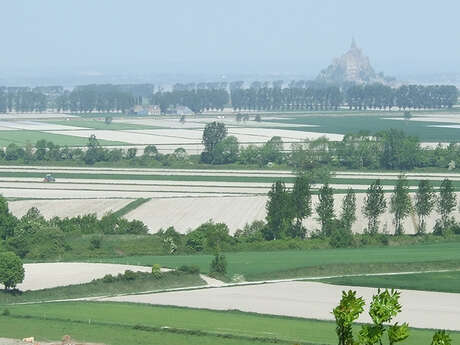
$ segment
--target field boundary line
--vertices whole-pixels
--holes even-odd
[[[267,280],[243,282],[233,283],[211,284],[195,286],[163,289],[146,291],[124,293],[111,295],[95,296],[65,299],[12,303],[6,305],[18,305],[39,304],[65,302],[82,301],[95,301],[118,297],[142,295],[155,294],[171,292],[189,291],[198,290],[246,286],[283,283],[291,282],[316,281],[327,279],[353,277],[378,276],[385,276],[411,274],[438,273],[455,272],[459,272],[460,268],[456,269],[435,270],[417,271],[393,272],[371,273],[336,275],[325,276],[305,277],[291,278],[272,280]],[[205,282],[209,282],[207,280],[202,277]],[[442,292],[446,294],[450,292]],[[419,291],[417,290],[409,290],[412,291]],[[200,275],[206,277],[206,275]]]

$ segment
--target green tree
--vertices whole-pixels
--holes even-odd
[[[422,234],[426,232],[426,224],[425,219],[433,210],[436,202],[436,198],[434,190],[429,180],[420,180],[418,186],[418,188],[416,193],[415,210],[418,216],[419,221],[418,224],[417,233]]]
[[[271,240],[283,238],[288,232],[294,216],[293,209],[291,206],[291,198],[286,188],[284,183],[280,181],[276,181],[272,186],[268,194],[268,199],[266,205],[266,209],[267,213],[266,217],[267,225],[263,232],[264,238],[267,240]]]
[[[224,139],[217,144],[214,149],[212,156],[212,164],[227,164],[236,162],[238,158],[239,152],[239,144],[237,138],[234,136],[229,136]]]
[[[297,237],[304,238],[306,233],[306,232],[302,224],[304,219],[310,217],[312,213],[311,197],[311,193],[310,184],[308,178],[304,175],[300,175],[296,177],[293,189],[291,195],[292,202],[292,206],[295,222],[295,226],[291,228],[290,233],[291,237]]]
[[[106,125],[110,125],[111,124],[113,120],[112,116],[106,116],[104,121]]]
[[[448,223],[449,217],[452,212],[455,208],[457,203],[456,200],[456,196],[454,192],[454,188],[450,179],[445,178],[442,182],[440,186],[438,203],[437,205],[438,211],[441,215],[441,219],[443,227],[446,228]]]
[[[147,145],[144,149],[143,155],[146,157],[153,157],[157,155],[158,153],[158,151],[155,145],[151,144],[149,145]]]
[[[0,254],[0,283],[4,285],[5,290],[15,288],[17,284],[21,283],[24,279],[24,271],[23,264],[21,260],[15,253],[11,252],[4,252]]]
[[[332,223],[335,217],[334,210],[334,193],[333,188],[326,184],[319,189],[318,194],[318,203],[316,207],[316,211],[318,216],[318,220],[320,221],[321,225],[321,234],[324,236],[330,236]]]
[[[352,226],[353,224],[356,220],[356,196],[354,191],[351,187],[347,191],[347,193],[344,198],[342,204],[342,209],[341,220],[345,229],[351,232]]]
[[[14,235],[14,231],[17,224],[17,218],[10,213],[7,200],[0,194],[0,239],[5,240]]]
[[[364,205],[362,210],[364,215],[368,218],[368,227],[367,231],[371,234],[378,234],[379,222],[378,218],[385,212],[387,206],[382,185],[380,179],[378,179],[373,183],[371,184],[366,193],[366,196],[364,201]]]
[[[409,194],[409,189],[407,180],[404,175],[400,175],[396,184],[394,187],[394,190],[390,200],[390,212],[394,214],[395,235],[400,235],[404,233],[404,231],[402,223],[412,210],[412,206]]]
[[[216,147],[227,135],[227,129],[224,123],[217,122],[213,121],[215,122],[209,123],[205,126],[202,137],[202,141],[205,147],[205,151],[202,153],[201,160],[206,163],[211,163],[213,160],[214,151]]]

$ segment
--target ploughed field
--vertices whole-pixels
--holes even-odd
[[[110,211],[115,212],[125,207],[134,200],[142,198],[150,200],[131,210],[124,216],[128,219],[137,219],[143,221],[153,233],[173,225],[177,231],[183,232],[192,229],[209,220],[226,223],[232,233],[255,220],[264,220],[266,213],[265,207],[268,192],[272,183],[278,179],[285,181],[287,188],[293,187],[294,175],[288,171],[264,170],[203,170],[90,168],[23,166],[1,166],[0,171],[0,194],[10,199],[10,207],[15,216],[23,216],[30,207],[37,207],[46,218],[58,217],[69,217],[91,213],[96,213],[99,217]],[[357,194],[357,220],[353,226],[353,232],[362,232],[368,224],[361,211],[364,201],[366,188],[377,178],[382,179],[388,203],[398,173],[377,173],[337,172],[331,182],[331,186],[336,190],[335,201],[336,216],[339,216],[342,199],[347,188],[352,187]],[[456,188],[460,188],[460,175],[452,173],[446,174],[407,174],[411,190],[415,191],[419,179],[431,179],[434,186],[438,186],[443,178],[449,177]],[[388,210],[380,219],[382,231],[393,233],[392,215]],[[406,233],[414,233],[417,222],[416,215],[411,215],[405,219],[404,226]],[[315,214],[305,221],[305,226],[311,231],[318,229],[319,225]],[[427,228],[431,229],[438,217],[436,213],[427,218]],[[55,183],[43,183],[43,178],[50,172],[56,179]],[[313,207],[317,202],[317,196],[313,195]],[[312,189],[314,193],[320,185],[315,185]],[[456,209],[453,216],[458,216]]]

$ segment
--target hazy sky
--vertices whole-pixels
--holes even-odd
[[[460,0],[335,0],[70,0],[0,0],[2,13],[0,28],[2,32],[2,53],[0,57],[0,76],[11,73],[124,72],[247,73],[294,73],[315,75],[349,47],[353,35],[376,69],[387,74],[414,73],[460,72]]]

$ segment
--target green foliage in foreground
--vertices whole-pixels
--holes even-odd
[[[375,287],[384,288],[407,289],[415,290],[434,291],[457,293],[460,293],[460,271],[450,271],[448,272],[418,273],[412,274],[402,274],[386,276],[380,276],[376,275],[372,276],[354,276],[337,278],[323,279],[322,282],[338,285]]]
[[[98,296],[106,296],[124,293],[129,293],[151,291],[171,288],[175,288],[204,285],[205,283],[200,277],[198,273],[186,273],[173,271],[159,274],[126,271],[125,274],[120,274],[116,276],[107,275],[103,278],[95,280],[89,283],[72,285],[32,291],[18,292],[20,291],[8,292],[0,291],[0,304],[19,303],[23,302],[42,301]]]
[[[60,339],[63,334],[70,334],[79,340],[98,341],[114,345],[139,344],[223,344],[266,344],[276,342],[289,344],[336,344],[335,324],[331,322],[245,313],[237,311],[216,311],[171,307],[113,303],[68,302],[9,306],[10,316],[0,316],[0,335],[11,337],[22,337],[26,334],[33,334],[42,339]],[[407,345],[429,344],[433,335],[433,331],[411,329],[411,336],[400,344]],[[460,340],[460,333],[450,332],[454,344]]]
[[[241,274],[248,280],[271,279],[293,277],[321,276],[335,274],[364,273],[437,269],[446,268],[458,268],[460,263],[460,242],[446,242],[430,244],[420,244],[409,246],[355,248],[341,249],[291,250],[272,252],[226,252],[228,275]],[[150,266],[155,263],[159,263],[164,267],[176,268],[184,264],[194,264],[199,266],[202,272],[209,272],[209,266],[213,255],[177,255],[175,256],[137,256],[97,260],[96,261],[116,263],[135,264]]]

